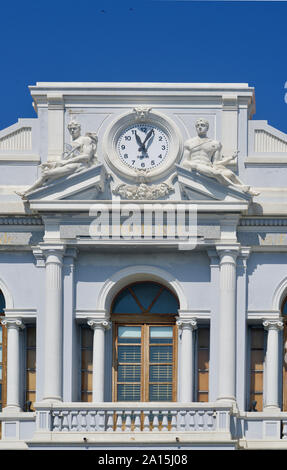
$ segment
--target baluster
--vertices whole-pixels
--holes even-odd
[[[181,410],[179,413],[179,430],[181,431],[185,431],[186,425],[185,417],[186,415],[186,410]]]
[[[177,414],[178,412],[174,410],[172,411],[171,412],[171,417],[172,415],[171,422],[171,431],[176,431],[177,429]]]
[[[204,427],[204,417],[205,411],[199,410],[198,411],[198,426],[199,430],[201,430],[202,431]]]
[[[120,411],[116,411],[117,418],[116,421],[116,431],[122,431],[122,413],[124,412]]]
[[[285,421],[282,421],[282,439],[285,440],[287,439],[287,421],[283,420]]]
[[[107,417],[108,415],[107,422],[107,431],[109,432],[113,432],[114,430],[114,411],[109,410],[108,412],[107,410]]]
[[[141,422],[140,418],[141,412],[139,411],[134,411],[134,431],[136,432],[141,430]]]
[[[62,431],[69,431],[69,422],[68,418],[69,412],[67,411],[63,411],[62,414],[63,418],[62,425]]]
[[[104,430],[105,432],[105,412],[104,410],[100,410],[99,412],[98,410],[98,430],[103,432]]]
[[[72,411],[71,414],[72,417],[71,422],[71,431],[77,431],[78,429],[78,411]]]
[[[129,410],[125,411],[125,432],[130,432],[131,430],[131,413],[133,413]]]
[[[189,414],[190,419],[189,422],[189,429],[187,430],[194,431],[195,429],[195,411],[190,411]]]
[[[61,416],[59,411],[54,411],[53,414],[53,431],[57,432],[61,431]]]
[[[156,410],[151,411],[153,412],[153,418],[152,427],[153,425],[152,431],[154,432],[158,432],[159,430],[159,420],[158,415],[159,417],[159,412],[160,411]]]
[[[87,431],[87,421],[86,414],[87,416],[87,411],[81,411],[80,414],[80,427],[81,431]]]
[[[162,417],[163,415],[162,422],[162,431],[168,431],[168,411],[164,410],[166,411],[162,411]]]
[[[214,418],[213,420],[214,412],[212,411],[208,411],[207,414],[206,421],[208,430],[211,431],[213,430],[214,426]]]
[[[89,415],[90,419],[89,421],[90,425],[90,431],[95,431],[96,429],[96,411],[90,411]]]
[[[149,432],[150,430],[150,413],[151,412],[147,411],[142,412],[144,413],[144,426],[143,431],[145,432]]]

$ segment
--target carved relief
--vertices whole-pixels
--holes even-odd
[[[135,107],[133,110],[136,116],[136,120],[139,121],[144,121],[147,119],[148,115],[152,108],[142,105],[141,106]]]
[[[120,184],[113,190],[113,194],[120,195],[123,199],[146,200],[155,200],[166,196],[170,194],[174,190],[172,186],[166,183],[162,183],[157,185],[153,185],[149,186],[144,183],[137,185]]]
[[[230,157],[224,157],[221,152],[222,148],[221,143],[208,137],[207,133],[209,126],[208,120],[203,119],[198,119],[195,125],[198,136],[187,140],[184,145],[184,153],[182,165],[183,167],[192,171],[194,170],[204,175],[215,179],[221,184],[228,186],[234,187],[246,193],[254,196],[259,194],[251,189],[250,186],[245,185],[233,171],[226,166],[229,164],[236,164],[238,152],[236,152]]]
[[[25,198],[26,195],[43,186],[62,177],[67,176],[73,173],[78,173],[98,163],[96,155],[97,143],[98,139],[95,133],[86,133],[85,136],[81,136],[81,127],[79,123],[75,121],[71,121],[67,126],[72,138],[72,142],[69,150],[64,152],[60,161],[50,161],[43,163],[40,167],[42,172],[40,178],[30,187],[23,193],[16,193]]]

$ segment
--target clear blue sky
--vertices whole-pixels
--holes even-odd
[[[17,121],[18,117],[36,117],[28,87],[39,81],[75,81],[202,82],[246,82],[255,87],[257,110],[254,119],[267,119],[271,125],[287,133],[287,105],[284,100],[287,77],[287,1],[278,2],[162,0],[81,0],[77,1],[57,0],[42,1],[38,0],[12,1],[2,0],[0,9],[1,15],[0,41],[1,45],[0,65],[1,69],[0,130]]]

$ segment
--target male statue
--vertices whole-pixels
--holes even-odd
[[[209,127],[208,121],[204,119],[198,119],[195,124],[197,136],[187,140],[184,145],[184,153],[182,166],[190,170],[194,170],[206,176],[216,179],[219,183],[236,187],[245,193],[249,193],[251,195],[259,195],[255,192],[249,186],[245,185],[233,171],[225,166],[229,163],[235,163],[238,152],[236,152],[230,158],[224,158],[221,153],[222,147],[221,143],[208,137],[207,134]]]
[[[75,121],[71,121],[67,126],[72,138],[71,148],[69,152],[64,152],[60,161],[49,161],[41,165],[42,174],[31,187],[30,187],[23,193],[19,194],[22,198],[36,189],[57,179],[83,170],[88,168],[97,162],[96,154],[97,142],[97,136],[92,133],[88,133],[84,136],[81,136],[81,127],[79,123]]]

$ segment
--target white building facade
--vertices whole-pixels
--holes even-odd
[[[286,301],[287,293],[287,135],[264,122],[251,119],[255,112],[254,89],[246,84],[82,83],[38,83],[30,89],[37,118],[21,120],[0,132],[1,175],[0,210],[1,391],[1,449],[171,449],[287,449]]]

